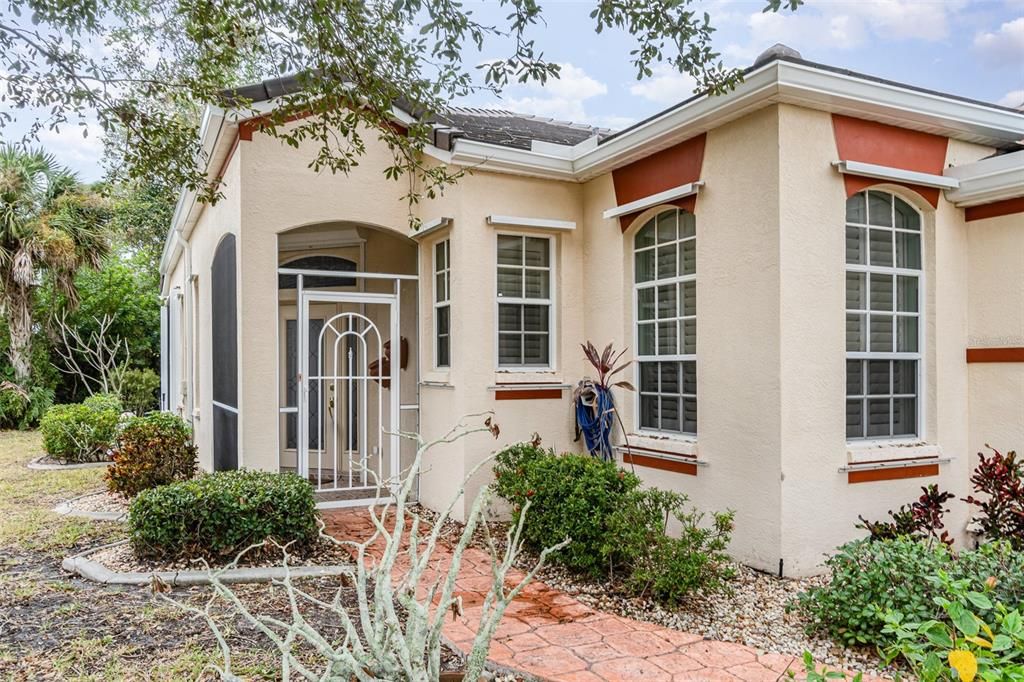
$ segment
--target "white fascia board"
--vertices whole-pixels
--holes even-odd
[[[418,239],[430,233],[448,226],[452,223],[453,218],[442,216],[423,223],[418,230],[409,230],[409,237],[413,239]]]
[[[606,210],[602,214],[605,219],[615,218],[620,216],[638,212],[657,205],[689,196],[697,194],[704,185],[703,181],[698,180],[652,195]]]
[[[648,155],[653,151],[691,138],[718,126],[771,104],[777,92],[777,61],[747,75],[744,81],[731,92],[715,96],[704,95],[669,110],[591,149],[586,150],[574,160],[573,168],[580,180],[590,179],[632,160]]]
[[[452,164],[488,170],[570,181],[575,180],[570,159],[526,150],[510,148],[461,138],[456,138],[452,155]]]
[[[921,91],[887,83],[790,62],[778,62],[779,101],[890,123],[905,128],[910,127],[939,135],[992,146],[1010,144],[1024,138],[1024,113]]]
[[[957,188],[960,184],[959,180],[941,175],[937,175],[855,161],[844,160],[832,163],[840,173],[845,174],[897,182],[902,182],[947,190]]]
[[[176,235],[181,234],[196,204],[197,196],[195,191],[183,187],[178,197],[162,253],[159,270],[160,274],[167,274],[180,249],[180,242]],[[202,154],[205,159],[205,174],[211,173],[211,161],[215,160],[218,144],[222,138],[221,133],[225,123],[225,110],[208,105],[204,111],[199,132]]]
[[[946,169],[943,174],[960,180],[960,188],[945,193],[947,198],[958,206],[971,206],[1024,196],[1024,150]]]
[[[522,217],[499,215],[488,215],[486,219],[488,224],[496,225],[555,230],[576,230],[576,221]]]

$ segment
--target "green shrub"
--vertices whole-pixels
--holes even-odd
[[[886,645],[892,635],[883,631],[884,615],[889,612],[900,613],[906,621],[923,622],[944,618],[935,600],[940,595],[934,579],[944,572],[955,578],[982,584],[994,578],[994,596],[1010,607],[1018,606],[1024,593],[1024,554],[1016,551],[1007,543],[994,543],[955,554],[946,544],[902,538],[876,541],[862,539],[846,544],[826,562],[831,578],[828,584],[808,590],[798,597],[799,608],[812,620],[812,629],[821,630],[842,643]]]
[[[66,462],[82,462],[99,461],[105,459],[117,433],[119,412],[111,409],[103,409],[98,400],[92,408],[84,404],[54,405],[45,414],[40,422],[43,446],[47,453],[56,459]]]
[[[53,404],[54,398],[54,389],[43,386],[33,386],[26,391],[12,385],[0,388],[0,428],[9,429],[27,430],[38,426],[41,419]]]
[[[318,524],[312,485],[297,475],[244,470],[215,473],[141,492],[131,504],[128,517],[128,529],[132,548],[139,557],[161,559],[221,559],[231,557],[252,544],[271,538],[282,544],[293,542],[296,549],[300,551],[314,541],[318,534]]]
[[[130,369],[124,374],[121,385],[121,398],[126,409],[140,416],[156,408],[158,404],[158,392],[160,385],[160,376],[151,369]]]
[[[882,651],[887,663],[902,657],[920,682],[940,682],[979,679],[989,682],[1019,682],[1024,679],[1024,618],[1018,609],[1005,606],[991,591],[991,586],[968,579],[954,579],[943,572],[929,580],[938,592],[935,601],[943,613],[943,618],[917,622],[896,611],[886,612],[884,632],[894,641]]]
[[[673,604],[692,592],[721,590],[732,575],[725,549],[729,541],[733,519],[732,512],[715,514],[710,527],[703,526],[703,514],[687,506],[688,498],[682,494],[655,489],[639,490],[639,478],[618,468],[617,464],[586,455],[567,454],[557,455],[534,444],[516,444],[498,454],[494,468],[496,493],[513,503],[516,519],[528,499],[531,504],[524,523],[523,538],[536,551],[570,538],[570,544],[550,557],[569,568],[597,576],[605,573],[622,578],[624,586],[632,592]],[[665,532],[670,518],[682,525],[678,537]]]
[[[943,543],[930,544],[905,538],[875,541],[860,539],[844,545],[826,561],[831,579],[826,586],[812,588],[798,597],[800,607],[811,620],[813,628],[825,632],[834,639],[845,644],[883,644],[887,639],[882,633],[882,614],[889,610],[899,611],[909,618],[922,621],[938,616],[932,599],[935,590],[923,577],[934,575],[940,570],[949,566],[953,559],[952,551]]]
[[[607,567],[602,550],[607,544],[609,516],[620,507],[626,494],[640,486],[637,477],[619,469],[615,463],[603,461],[588,455],[568,454],[558,455],[529,444],[520,444],[507,449],[498,455],[494,469],[497,493],[513,504],[515,521],[527,499],[532,502],[523,527],[523,537],[528,546],[537,549],[553,546],[567,538],[572,540],[568,546],[550,556],[568,568],[599,576]]]
[[[113,457],[114,462],[108,469],[106,476],[109,491],[133,498],[142,491],[163,485],[192,478],[196,470],[196,448],[192,439],[192,430],[189,424],[171,413],[155,412],[142,417],[132,417],[122,429],[118,437]]]
[[[608,522],[608,533],[603,551],[613,565],[627,573],[626,584],[635,594],[646,595],[673,606],[694,591],[712,592],[725,589],[734,572],[725,551],[730,539],[734,517],[734,512],[715,513],[710,527],[703,525],[704,514],[688,506],[688,497],[684,494],[652,488],[632,491],[626,495],[621,506],[612,513]],[[667,525],[670,518],[676,519],[681,524],[678,536],[667,534]]]
[[[123,412],[124,408],[121,399],[117,394],[109,393],[96,393],[83,400],[82,405],[90,409],[97,411],[104,411],[106,410],[113,411],[119,414]]]

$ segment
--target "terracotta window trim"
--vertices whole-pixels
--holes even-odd
[[[936,457],[915,457],[901,459],[852,462],[838,469],[840,473],[846,473],[849,484],[939,476],[940,471],[940,464],[946,464],[952,461],[951,457]]]
[[[1024,363],[1024,347],[986,347],[982,348],[966,348],[966,363]]]
[[[697,476],[699,468],[707,466],[707,462],[698,459],[694,456],[635,446],[618,446],[614,449],[621,454],[623,464],[631,464],[637,466],[661,470],[693,476]]]

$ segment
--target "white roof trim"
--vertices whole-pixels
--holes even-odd
[[[972,163],[946,169],[943,174],[960,180],[960,187],[946,193],[947,199],[962,207],[978,205],[1024,196],[1024,150],[1012,153],[988,158]]]
[[[556,230],[575,230],[577,225],[575,221],[521,217],[498,215],[488,215],[486,219],[488,224],[493,225],[499,225]]]
[[[856,161],[839,161],[832,164],[840,173],[845,174],[898,182],[902,182],[948,190],[958,188],[961,183],[957,179],[944,176],[912,171]]]
[[[418,230],[409,230],[409,237],[413,239],[418,239],[430,233],[449,226],[453,220],[451,217],[446,217],[442,216],[423,223]]]
[[[704,185],[704,181],[698,180],[633,201],[604,211],[603,218],[608,219],[641,211],[660,204],[697,194]]]

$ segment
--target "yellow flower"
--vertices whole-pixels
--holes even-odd
[[[959,679],[963,682],[973,682],[978,668],[976,659],[972,651],[962,650],[949,651],[948,658],[950,666],[957,671]]]

